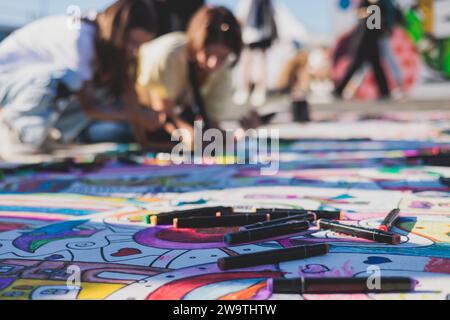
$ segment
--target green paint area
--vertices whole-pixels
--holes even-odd
[[[406,218],[408,219],[402,219],[402,221],[396,225],[396,227],[409,233],[413,231],[417,223],[417,219],[412,219]]]
[[[358,253],[374,255],[377,254],[385,254],[398,255],[411,256],[426,257],[441,258],[450,259],[450,244],[446,243],[436,243],[432,245],[424,247],[404,247],[394,246],[379,248],[374,247],[370,246],[366,247],[358,246],[336,246],[332,245],[330,251],[336,253]]]

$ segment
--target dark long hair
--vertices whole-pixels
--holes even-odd
[[[103,87],[109,90],[114,96],[119,97],[124,93],[128,80],[135,80],[130,78],[135,77],[136,59],[130,59],[127,55],[126,46],[128,33],[135,28],[141,28],[151,33],[157,34],[157,25],[155,12],[153,2],[149,0],[119,0],[97,15],[95,22],[97,28],[97,32],[95,40],[96,58],[94,64],[94,83],[96,86]]]
[[[210,44],[221,44],[230,49],[235,55],[237,60],[239,59],[243,45],[240,25],[234,15],[227,8],[220,6],[216,7],[207,5],[199,9],[189,23],[187,31],[187,44],[190,56],[194,57],[197,52],[203,49]]]

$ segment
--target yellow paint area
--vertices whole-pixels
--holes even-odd
[[[83,283],[81,292],[79,293],[78,300],[101,300],[106,298],[110,295],[114,293],[119,290],[126,286],[123,284],[109,284],[89,283]]]
[[[434,24],[434,23],[433,0],[419,0],[419,8],[423,15],[423,22],[424,28],[427,33],[432,33]]]
[[[441,221],[419,220],[415,222],[404,222],[399,224],[399,228],[406,230],[411,230],[410,232],[417,235],[431,240],[435,242],[450,243],[450,224],[444,223]]]
[[[41,287],[67,287],[67,283],[64,281],[44,280],[23,279],[19,279],[15,281],[8,287],[0,292],[0,300],[32,300],[32,293]],[[78,300],[102,300],[125,286],[124,284],[116,284],[94,283],[83,282],[76,298]],[[57,296],[48,295],[48,300],[57,298]]]
[[[136,199],[136,200],[141,202],[152,203],[159,202],[163,200],[162,198],[150,197],[139,197],[137,198]]]

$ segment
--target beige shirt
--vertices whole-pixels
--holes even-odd
[[[161,98],[173,101],[176,105],[185,107],[193,104],[193,95],[189,78],[188,54],[185,34],[181,32],[175,32],[163,36],[145,44],[140,48],[137,89],[140,93],[150,90],[158,93]],[[230,120],[235,120],[239,119],[244,115],[243,108],[237,108],[233,106],[232,99],[233,90],[232,85],[232,74],[230,69],[225,66],[210,76],[201,88],[201,92],[203,97],[208,116],[215,121]]]

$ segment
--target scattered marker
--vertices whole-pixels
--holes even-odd
[[[302,232],[309,229],[309,223],[306,221],[298,221],[294,220],[283,223],[264,227],[241,231],[233,233],[226,234],[224,237],[224,242],[229,245],[233,245],[252,242],[281,236],[290,235]]]
[[[389,231],[398,219],[400,214],[400,209],[393,209],[386,217],[383,221],[379,227],[379,230],[387,232]]]
[[[283,278],[277,279],[269,279],[267,283],[268,290],[274,294],[335,294],[380,293],[406,293],[415,291],[416,282],[414,279],[403,277],[380,277],[380,288],[371,288],[367,285],[371,282],[370,278],[360,277],[320,278],[322,277],[308,278],[303,277],[301,278],[295,278],[287,279]]]
[[[222,258],[218,259],[218,267],[223,271],[227,270],[243,268],[263,265],[274,264],[286,261],[290,261],[304,259],[311,257],[323,255],[329,252],[329,244],[315,244],[311,245],[297,246],[289,248],[278,249],[260,252]]]
[[[324,229],[333,231],[337,233],[340,233],[377,242],[390,244],[395,245],[400,244],[401,240],[401,235],[397,234],[386,232],[376,229],[372,229],[364,228],[356,226],[346,225],[335,221],[322,219],[318,221],[318,225],[320,229]]]

